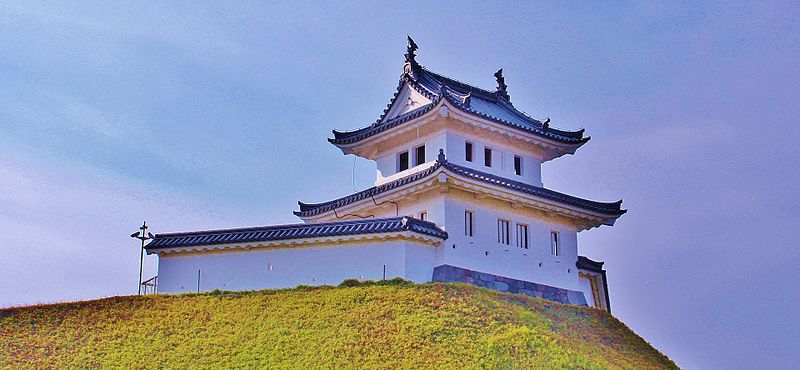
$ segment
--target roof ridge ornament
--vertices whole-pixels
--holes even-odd
[[[407,43],[408,41],[407,50],[405,55],[404,73],[408,75],[413,78],[416,78],[416,73],[421,67],[415,58],[416,56],[415,52],[419,48],[410,35],[407,35]]]
[[[542,129],[543,131],[547,131],[549,128],[550,119],[548,116],[542,123]]]
[[[500,97],[505,99],[507,101],[511,101],[507,91],[507,85],[505,84],[505,80],[503,74],[503,70],[501,67],[494,75],[498,84],[496,92]]]

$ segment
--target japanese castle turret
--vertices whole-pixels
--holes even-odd
[[[376,186],[332,200],[316,203],[299,202],[299,210],[293,213],[304,222],[290,225],[158,234],[146,247],[147,253],[159,255],[158,292],[169,293],[192,291],[286,288],[301,285],[336,285],[346,279],[375,280],[399,277],[416,282],[464,282],[496,290],[529,295],[569,304],[587,305],[610,310],[604,264],[578,255],[577,232],[612,224],[624,213],[620,201],[607,203],[583,199],[546,188],[541,179],[541,164],[574,152],[589,141],[583,130],[569,131],[550,127],[550,119],[534,119],[513,106],[501,69],[494,74],[498,86],[491,92],[430,71],[416,61],[417,46],[410,37],[402,75],[387,107],[374,123],[352,131],[335,131],[328,141],[345,153],[376,161]]]

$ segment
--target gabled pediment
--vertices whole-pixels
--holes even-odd
[[[414,89],[412,89],[408,83],[403,83],[395,96],[390,103],[386,113],[378,122],[378,124],[384,123],[400,116],[432,103],[432,100]]]

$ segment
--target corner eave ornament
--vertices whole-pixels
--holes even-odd
[[[510,100],[507,90],[507,86],[505,83],[503,74],[503,70],[501,67],[494,75],[498,84],[496,93],[501,97],[508,101]]]
[[[411,36],[407,36],[408,45],[407,47],[407,51],[405,55],[404,73],[408,75],[413,78],[416,78],[415,73],[419,70],[420,66],[415,59],[416,56],[415,53],[418,48],[417,44],[414,41]]]

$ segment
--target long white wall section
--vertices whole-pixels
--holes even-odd
[[[301,285],[336,285],[349,278],[368,280],[399,277],[419,283],[430,281],[439,247],[410,240],[384,240],[355,241],[274,248],[230,249],[159,254],[159,293],[193,292],[198,291],[223,290],[243,290],[289,288]]]

